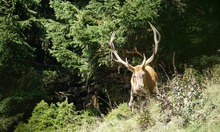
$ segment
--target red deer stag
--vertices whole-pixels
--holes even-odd
[[[149,59],[146,59],[145,55],[143,53],[143,61],[141,65],[133,66],[128,63],[128,62],[126,57],[125,61],[121,59],[121,58],[118,54],[113,43],[114,38],[115,36],[115,32],[113,32],[110,40],[109,44],[111,47],[112,59],[117,62],[122,64],[123,65],[129,70],[133,73],[131,79],[131,90],[130,97],[129,106],[131,109],[131,111],[134,111],[134,108],[137,102],[137,96],[143,98],[144,96],[144,103],[142,103],[142,107],[146,102],[148,96],[149,98],[150,93],[153,93],[155,88],[157,84],[158,77],[157,74],[154,69],[150,66],[149,65],[154,59],[157,53],[158,49],[158,45],[160,41],[161,37],[161,36],[157,29],[149,22],[150,25],[153,31],[154,37],[155,46],[154,47],[153,53]],[[158,94],[158,91],[156,87],[156,91]],[[114,55],[115,57],[115,58],[113,57]]]

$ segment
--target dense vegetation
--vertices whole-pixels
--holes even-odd
[[[220,82],[219,78],[220,72],[219,42],[220,24],[219,17],[220,5],[218,1],[198,0],[191,1],[175,0],[170,1],[166,0],[113,0],[109,1],[87,0],[83,1],[75,0],[2,0],[0,4],[0,125],[0,131],[108,131],[118,130],[125,131],[134,131],[147,130],[152,131],[159,130],[158,126],[164,126],[162,130],[190,130],[195,131],[196,129],[207,130],[212,126],[214,131],[220,128],[218,124],[220,112],[219,108],[220,104],[218,97]],[[153,98],[146,112],[139,114],[134,114],[129,111],[125,102],[129,100],[130,83],[130,72],[111,61],[108,44],[112,31],[116,32],[115,44],[122,58],[127,57],[130,63],[137,64],[142,60],[142,52],[150,57],[153,41],[153,37],[148,22],[152,23],[161,32],[162,40],[159,46],[159,55],[154,66],[159,75],[159,89],[162,94],[161,98]]]

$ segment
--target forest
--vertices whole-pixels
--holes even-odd
[[[0,132],[55,132],[109,132],[116,131],[120,132],[181,131],[188,131],[192,132],[201,131],[218,131],[220,127],[220,101],[219,97],[220,87],[220,14],[220,2],[216,0],[89,0],[0,0]],[[143,54],[150,58],[154,45],[154,38],[149,22],[162,34],[156,59],[152,65],[158,75],[158,89],[161,94],[160,98],[152,96],[147,104],[145,112],[131,112],[128,106],[131,88],[130,79],[132,73],[123,66],[113,61],[109,44],[113,32],[115,32],[115,47],[122,58],[127,60],[131,65],[139,65],[143,59]]]

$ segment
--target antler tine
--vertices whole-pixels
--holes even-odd
[[[161,36],[157,29],[149,22],[148,22],[151,27],[153,31],[154,36],[154,40],[155,44],[153,53],[149,59],[148,58],[145,64],[147,64],[151,63],[154,59],[156,54],[157,54],[159,43],[161,39]]]
[[[146,57],[144,53],[143,56],[144,58],[142,64],[141,65],[142,67],[145,66],[146,62]]]
[[[148,22],[150,25],[153,31],[154,35],[155,49],[155,54],[157,54],[159,43],[161,39],[161,36],[158,30],[149,22]],[[158,34],[158,38],[157,36]]]
[[[115,37],[115,32],[113,32],[110,40],[109,44],[112,50],[111,52],[113,53],[116,58],[117,59],[113,58],[113,55],[112,58],[113,60],[124,65],[125,66],[131,71],[133,71],[134,67],[133,69],[133,65],[132,67],[128,62],[126,57],[126,61],[122,60],[120,56],[118,55],[117,50],[116,50],[114,45],[113,42],[113,41]]]
[[[114,47],[113,41],[115,37],[115,30],[112,34],[109,44],[110,44],[111,48],[115,50],[115,45]]]

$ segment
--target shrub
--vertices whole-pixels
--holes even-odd
[[[12,125],[13,127],[13,123],[14,124],[24,115],[20,114],[19,114],[12,116],[8,117],[4,116],[0,117],[0,130],[1,132],[5,132],[9,131],[9,129]]]
[[[145,110],[138,115],[138,121],[137,119],[139,126],[140,124],[140,129],[142,130],[155,125],[155,121],[152,119],[150,111],[146,109],[147,110]]]
[[[195,121],[199,121],[200,119],[205,120],[207,116],[207,114],[211,113],[213,106],[212,108],[213,105],[211,100],[203,96],[203,92],[207,87],[207,81],[205,81],[206,76],[203,76],[200,74],[195,70],[191,68],[187,68],[189,69],[186,69],[183,75],[175,75],[173,79],[167,82],[167,84],[162,87],[162,94],[159,99],[163,111],[161,120],[167,123],[172,120],[170,119],[175,116],[180,118],[184,120],[181,125],[185,126],[186,125],[190,122]],[[203,108],[208,104],[208,108]],[[203,109],[203,111],[200,110]]]
[[[127,119],[132,117],[132,114],[130,110],[129,109],[128,105],[125,103],[121,104],[116,108],[118,109],[114,109],[105,117],[105,121],[116,120],[114,119],[120,120]]]
[[[212,66],[212,67],[207,69],[207,70],[204,71],[206,79],[205,77],[206,82],[210,85],[213,84],[219,84],[220,82],[220,65],[216,65]]]
[[[32,116],[28,121],[28,123],[25,123],[21,122],[16,128],[15,132],[32,131],[45,131],[49,132],[56,131],[76,131],[80,129],[82,125],[86,123],[88,124],[92,124],[96,119],[95,117],[91,115],[91,113],[83,111],[76,111],[74,107],[73,103],[68,104],[67,102],[58,103],[54,104],[53,103],[50,105],[44,101],[39,102],[33,111]]]

